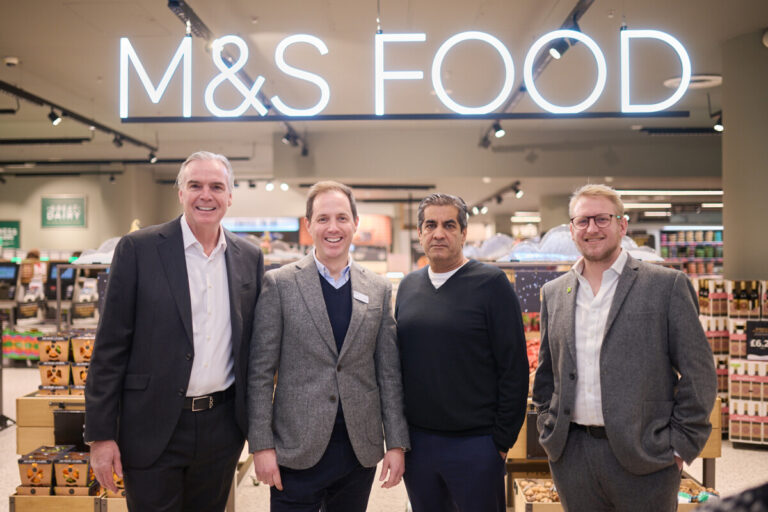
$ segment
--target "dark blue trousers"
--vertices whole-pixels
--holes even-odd
[[[410,428],[411,451],[406,453],[404,479],[413,512],[506,512],[504,483],[505,463],[490,436],[448,437],[423,432]]]
[[[345,434],[341,440],[334,436],[320,460],[315,466],[301,471],[279,466],[284,491],[279,491],[274,487],[270,488],[271,496],[271,512],[360,512],[365,512],[375,474],[376,467],[366,468],[360,465],[348,438]]]

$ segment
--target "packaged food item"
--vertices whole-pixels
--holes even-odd
[[[58,362],[50,361],[48,362],[39,362],[39,368],[42,386],[66,386],[69,384],[70,370],[70,362]]]
[[[41,362],[56,361],[68,361],[69,357],[69,350],[70,342],[68,337],[58,336],[43,336],[38,343],[39,358]]]

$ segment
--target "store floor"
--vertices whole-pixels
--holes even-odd
[[[716,462],[716,487],[725,496],[762,483],[768,480],[768,449],[744,445],[733,446],[732,442],[724,441],[722,455]],[[19,483],[16,448],[16,426],[0,431],[0,512],[9,511],[8,501],[5,497],[11,495]],[[11,418],[16,418],[15,399],[36,389],[39,383],[39,374],[37,368],[3,368],[2,384],[3,406],[3,414]],[[254,486],[250,477],[251,472],[242,481],[237,491],[236,512],[268,512],[269,489],[265,485]],[[392,489],[384,490],[375,484],[369,504],[368,512],[404,512],[408,503],[404,485],[401,484]],[[696,479],[702,479],[702,462],[698,460],[690,467],[685,468]]]

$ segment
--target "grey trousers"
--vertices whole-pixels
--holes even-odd
[[[564,451],[560,459],[555,462],[550,461],[552,476],[564,508],[568,512],[674,512],[677,508],[677,498],[681,477],[681,472],[674,463],[669,467],[647,475],[635,475],[623,468],[615,457],[607,439],[595,439],[583,430],[571,430]]]

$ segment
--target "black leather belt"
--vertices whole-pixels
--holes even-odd
[[[583,425],[576,423],[571,422],[570,425],[570,430],[578,430],[585,431],[589,435],[594,438],[601,439],[607,439],[606,429],[602,426],[591,426]]]
[[[206,395],[195,397],[186,397],[183,405],[183,409],[195,412],[205,411],[227,402],[234,398],[235,394],[235,386],[231,385],[227,390],[216,392]]]

